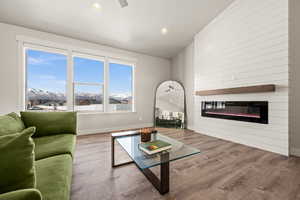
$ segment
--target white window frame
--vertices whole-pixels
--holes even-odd
[[[66,81],[65,92],[67,104],[67,109],[64,111],[68,111],[69,110],[68,103],[68,76],[69,72],[68,55],[68,51],[59,49],[46,47],[42,46],[25,43],[23,45],[23,50],[24,70],[24,76],[23,74],[24,79],[24,83],[23,92],[20,94],[25,95],[22,97],[23,101],[22,110],[27,110],[27,106],[26,104],[28,101],[26,93],[27,89],[28,91],[27,78],[28,80],[27,73],[28,69],[27,68],[27,50],[31,50],[42,51],[47,53],[60,54],[66,56],[67,62],[66,70],[67,74],[65,78]]]
[[[135,80],[135,63],[129,62],[124,60],[112,58],[108,58],[107,63],[107,69],[108,73],[107,80],[108,81],[107,84],[108,88],[107,86],[108,91],[107,91],[108,96],[110,95],[109,84],[109,63],[114,63],[128,66],[132,68],[132,89],[131,93],[132,97],[132,110],[130,111],[118,111],[121,112],[135,112]],[[106,105],[109,105],[109,101],[108,104]]]
[[[72,57],[72,63],[73,77],[72,84],[73,89],[72,91],[73,97],[72,102],[73,100],[73,104],[72,108],[74,111],[81,112],[105,112],[106,109],[105,108],[106,106],[104,100],[106,98],[105,94],[105,90],[104,92],[106,86],[105,81],[105,57],[99,56],[90,55],[86,54],[73,52]],[[75,85],[95,86],[100,86],[102,87],[103,97],[102,103],[103,105],[103,110],[75,110]],[[74,58],[76,57],[85,59],[89,59],[97,61],[103,62],[103,83],[87,82],[76,82],[74,79]]]
[[[104,112],[105,108],[104,101],[104,83],[100,83],[80,82],[73,82],[73,110],[79,112]],[[82,85],[80,86],[98,86],[102,87],[103,97],[102,103],[103,105],[103,110],[76,110],[75,107],[76,107],[75,102],[75,88],[76,84],[78,86]]]
[[[94,113],[107,113],[111,114],[116,113],[135,113],[136,111],[135,75],[137,59],[133,57],[126,57],[123,55],[105,51],[99,50],[87,49],[79,47],[67,45],[68,44],[57,43],[19,35],[16,39],[18,43],[18,65],[20,66],[19,81],[19,94],[21,94],[19,100],[19,110],[26,110],[26,106],[27,76],[26,71],[27,73],[26,53],[26,49],[30,49],[43,51],[51,53],[57,53],[62,54],[67,56],[67,69],[66,86],[67,108],[68,111],[74,111],[74,73],[73,58],[76,57],[89,58],[94,60],[98,60],[104,62],[104,70],[103,95],[103,111],[98,110],[78,111],[77,112],[85,114]],[[118,111],[108,112],[109,100],[109,62],[127,65],[132,67],[132,111]]]

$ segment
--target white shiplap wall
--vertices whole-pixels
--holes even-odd
[[[195,53],[194,57],[195,85],[195,91],[200,90],[252,85],[261,84],[276,84],[276,92],[272,93],[243,94],[211,96],[202,97],[196,96],[194,107],[194,129],[198,132],[232,141],[278,153],[288,155],[289,151],[288,104],[289,71],[288,46],[288,0],[236,0],[200,32],[195,37]],[[243,101],[269,101],[269,125],[227,120],[201,117],[201,101],[205,101],[216,100],[220,101],[224,100]]]

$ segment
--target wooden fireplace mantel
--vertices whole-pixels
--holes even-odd
[[[275,90],[275,85],[273,84],[268,84],[264,85],[261,85],[249,86],[230,88],[217,89],[211,90],[204,90],[196,91],[196,95],[201,96],[215,95],[230,94],[236,94],[249,93],[253,93],[270,92],[274,92]]]

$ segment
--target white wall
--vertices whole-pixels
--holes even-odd
[[[185,64],[185,50],[187,49],[185,49],[181,51],[181,52],[171,59],[171,76],[172,80],[175,80],[181,82],[183,85],[184,79],[184,75],[186,67]]]
[[[153,122],[154,99],[155,89],[160,82],[170,79],[170,61],[162,58],[154,57],[113,48],[64,37],[48,33],[33,30],[21,27],[0,23],[0,58],[1,62],[0,67],[0,92],[1,96],[0,101],[0,114],[3,114],[14,111],[18,111],[18,102],[20,97],[18,80],[21,70],[17,63],[17,45],[16,36],[20,35],[37,38],[43,40],[75,46],[88,49],[106,51],[127,57],[132,57],[138,60],[136,67],[136,75],[135,79],[136,83],[136,113],[110,114],[80,114],[78,120],[79,131],[81,134],[131,128],[137,128],[145,126],[151,126]]]
[[[236,0],[209,24],[195,36],[194,43],[179,53],[172,61],[171,75],[173,79],[183,82],[188,94],[187,106],[189,115],[193,114],[193,123],[189,128],[201,133],[263,149],[286,155],[289,153],[289,77],[289,59],[288,5],[288,0]],[[206,100],[259,101],[269,101],[269,125],[201,117],[201,102]],[[195,91],[201,90],[253,85],[257,84],[276,84],[276,92],[272,93],[225,95],[199,97],[189,98]],[[299,118],[293,118],[294,134],[291,138],[291,144],[296,147],[300,156],[300,126],[297,122]],[[300,84],[300,81],[296,79],[296,73],[294,77],[293,88],[294,95]],[[294,108],[300,100],[299,91],[294,97]],[[300,112],[300,105],[296,109],[291,108],[295,114]],[[185,81],[195,81],[193,86]],[[298,28],[294,35],[300,35]],[[194,51],[194,57],[189,55]],[[296,62],[300,64],[299,57]],[[300,70],[295,67],[295,72]],[[296,43],[293,39],[291,43]],[[292,18],[296,20],[297,16]]]
[[[276,84],[276,92],[268,93],[227,95],[212,96],[202,97],[198,96],[195,98],[194,113],[194,128],[198,132],[271,151],[282,154],[288,155],[289,151],[288,103],[288,84],[289,78],[288,43],[288,0],[236,0],[223,12],[201,31],[195,37],[195,90],[201,90],[261,84]],[[201,117],[201,101],[212,101],[221,100],[246,101],[269,101],[269,124],[261,124],[209,118]]]
[[[185,89],[186,95],[186,101],[187,123],[187,128],[191,130],[193,130],[194,118],[194,68],[194,44],[193,42],[185,48],[176,56],[172,58],[171,65],[171,76],[172,80],[176,80],[182,83]]]
[[[300,0],[290,0],[289,11],[290,27],[289,31],[290,41],[289,45],[290,47],[290,101],[290,124],[289,122],[290,128],[290,148],[291,154],[295,155],[300,156],[300,115],[300,104],[299,106],[300,98],[300,57],[300,25],[299,21],[300,17]]]

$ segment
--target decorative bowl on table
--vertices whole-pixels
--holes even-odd
[[[141,142],[147,142],[151,141],[151,134],[153,131],[153,129],[151,128],[142,128],[140,131],[141,138]]]

